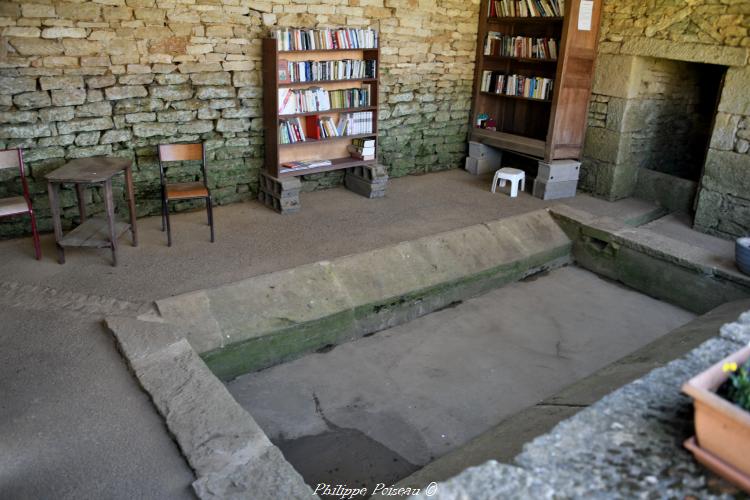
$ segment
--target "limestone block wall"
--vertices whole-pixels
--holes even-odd
[[[101,155],[123,156],[134,160],[138,216],[159,213],[156,143],[202,141],[207,144],[210,184],[219,204],[253,198],[257,191],[258,173],[263,163],[262,96],[260,39],[277,27],[373,27],[381,32],[380,158],[392,176],[456,167],[464,153],[472,86],[479,0],[97,0],[91,1],[19,0],[0,3],[0,148],[24,147],[31,172],[31,186],[42,229],[51,229],[44,174],[73,158]],[[28,232],[26,220],[0,220],[0,237]],[[19,192],[18,179],[6,172],[0,180],[0,197]],[[310,176],[307,189],[322,188],[341,180],[338,175]],[[63,194],[65,225],[69,225],[76,219],[72,192]],[[88,199],[93,213],[102,207],[96,191]],[[186,169],[179,175],[189,178],[194,172]],[[174,208],[190,208],[190,202]]]
[[[750,232],[750,159],[747,127],[750,122],[750,101],[747,90],[750,86],[750,2],[715,2],[710,0],[642,2],[638,0],[605,0],[604,5],[599,49],[591,101],[581,184],[583,188],[609,199],[616,199],[651,190],[648,195],[674,208],[693,209],[693,193],[697,190],[695,209],[695,228],[726,238]],[[710,147],[699,184],[691,185],[685,180],[640,168],[632,163],[633,123],[640,124],[644,116],[637,105],[644,74],[648,80],[649,68],[657,58],[672,61],[657,63],[662,69],[681,66],[677,62],[721,65],[726,68],[724,85],[720,95],[715,124],[711,133]],[[676,154],[677,150],[670,147],[664,150]],[[674,142],[680,146],[678,133]]]

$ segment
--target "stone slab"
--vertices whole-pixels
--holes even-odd
[[[750,345],[750,309],[741,315],[736,322],[724,324],[720,330],[721,337],[732,341],[742,345]]]
[[[639,64],[638,58],[631,55],[609,54],[603,54],[599,53],[597,57],[592,92],[598,94],[615,97],[626,98],[634,97],[637,93],[638,79],[634,75],[636,74],[635,70]]]
[[[573,254],[578,264],[601,275],[617,280],[640,291],[700,314],[704,313],[726,302],[737,300],[750,296],[750,277],[716,259],[715,253],[707,249],[664,236],[645,228],[634,228],[607,217],[596,217],[563,205],[557,205],[551,211],[574,242]]]
[[[728,66],[745,66],[748,61],[748,49],[743,47],[733,47],[726,45],[711,45],[703,43],[689,43],[685,42],[677,43],[671,40],[654,38],[638,37],[627,37],[623,42],[621,49],[622,54],[672,59],[683,61],[723,65]]]
[[[714,337],[687,355],[606,396],[593,405],[555,427],[551,432],[532,441],[516,459],[516,463],[542,477],[559,493],[576,498],[635,497],[707,498],[726,494],[729,486],[713,479],[708,471],[696,463],[681,443],[693,434],[692,404],[688,397],[680,393],[679,388],[682,383],[739,348],[739,344]]]
[[[522,277],[533,269],[553,263],[557,265],[566,261],[570,245],[569,239],[546,211],[541,210],[489,223],[471,226],[358,254],[259,276],[217,288],[190,293],[157,301],[158,308],[164,320],[184,328],[191,343],[224,378],[262,367],[319,347],[390,326],[424,314],[456,300]],[[224,354],[227,366],[220,368]]]
[[[691,212],[693,203],[697,192],[698,186],[696,182],[648,169],[639,169],[634,194],[643,199],[653,201],[664,207],[671,212],[677,211],[684,212]]]
[[[480,466],[467,469],[450,480],[429,486],[436,493],[430,497],[439,499],[470,498],[524,498],[529,497],[568,498],[736,498],[743,495],[736,487],[716,477],[696,462],[681,443],[693,434],[692,402],[679,391],[680,384],[738,349],[745,343],[722,337],[711,338],[684,356],[652,371],[643,377],[620,388],[560,423],[550,432],[531,441],[515,459],[513,466],[490,461]],[[750,324],[750,310],[735,323],[726,325],[722,330],[730,330],[739,323],[743,329]],[[411,498],[427,498],[424,492]],[[503,477],[502,484],[495,483],[498,477]]]
[[[109,317],[107,322],[138,381],[149,395],[197,477],[192,487],[200,499],[242,498],[275,499],[281,493],[288,498],[312,497],[312,492],[301,477],[283,457],[280,451],[272,444],[254,420],[232,397],[221,382],[217,379],[186,340],[181,338],[174,327],[157,321],[118,317]]]
[[[547,499],[551,500],[559,498],[554,489],[541,477],[534,473],[513,465],[503,464],[493,461],[489,461],[484,464],[466,469],[463,473],[445,482],[437,484],[432,483],[421,489],[420,493],[414,495],[409,498],[416,500],[436,499],[441,500],[494,500],[510,498]]]
[[[645,346],[563,389],[557,393],[499,422],[496,426],[473,439],[463,446],[439,458],[408,477],[398,482],[395,486],[422,487],[433,481],[444,481],[458,474],[469,465],[479,465],[489,460],[510,463],[522,450],[524,444],[549,431],[558,423],[573,416],[583,408],[591,405],[611,392],[645,375],[649,372],[687,353],[715,335],[722,325],[731,321],[744,311],[750,309],[750,299],[725,304],[683,325]],[[746,317],[750,324],[750,313]]]

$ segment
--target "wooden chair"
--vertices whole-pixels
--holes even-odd
[[[0,198],[0,218],[28,213],[30,217],[35,254],[37,260],[41,260],[41,252],[39,236],[35,215],[33,209],[26,177],[22,149],[18,149],[4,150],[0,151],[0,170],[15,168],[19,169],[23,195],[4,198]]]
[[[158,146],[162,199],[162,231],[166,230],[168,239],[168,246],[172,246],[168,201],[200,198],[205,198],[208,218],[208,223],[210,227],[211,242],[215,242],[211,195],[207,182],[205,154],[204,144],[171,144]],[[201,161],[202,181],[194,182],[168,183],[165,163],[179,161],[190,161],[192,160]]]

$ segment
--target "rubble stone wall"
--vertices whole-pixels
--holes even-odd
[[[662,108],[656,105],[646,106],[640,88],[650,68],[681,68],[686,63],[718,64],[726,69],[707,156],[699,183],[695,213],[695,228],[727,238],[750,233],[750,101],[747,90],[750,86],[750,2],[715,2],[711,0],[642,2],[638,0],[605,0],[584,156],[581,185],[584,189],[611,200],[639,194],[639,188],[654,182],[684,186],[680,193],[663,189],[666,205],[671,199],[680,198],[678,205],[692,209],[692,202],[686,195],[695,185],[675,177],[673,182],[663,175],[642,167],[633,155],[633,125],[642,126],[645,120]],[[677,153],[678,146],[689,147],[671,128],[674,139],[667,152]]]
[[[473,75],[479,0],[104,0],[84,1],[35,0],[0,2],[0,148],[23,147],[31,175],[31,187],[42,230],[52,229],[44,175],[71,159],[99,155],[123,156],[133,159],[138,216],[159,213],[159,179],[155,145],[161,143],[203,141],[207,145],[210,185],[219,204],[255,198],[263,159],[261,40],[277,27],[373,27],[381,32],[380,142],[378,155],[393,176],[457,167],[464,154]],[[20,218],[0,221],[0,237],[28,232],[28,220]],[[0,179],[0,197],[19,193],[18,176],[6,171]],[[70,190],[62,196],[64,223],[69,227],[76,219],[75,198]],[[340,182],[342,175],[311,176],[305,184],[308,191]],[[101,200],[97,191],[89,191],[90,212],[101,210]],[[187,165],[176,170],[176,177],[189,180],[198,172]],[[193,207],[190,201],[173,206],[178,210]]]

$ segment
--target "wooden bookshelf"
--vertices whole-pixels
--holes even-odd
[[[277,49],[277,41],[272,38],[265,38],[263,42],[263,73],[264,111],[263,120],[265,132],[265,170],[272,176],[278,178],[297,176],[375,164],[374,160],[362,161],[350,157],[347,148],[355,138],[377,138],[378,134],[377,122],[378,118],[378,91],[380,63],[380,52],[378,48],[370,49],[330,49],[281,51]],[[316,139],[281,145],[279,129],[282,120],[310,116],[332,116],[337,123],[343,113],[372,112],[372,133]],[[320,111],[279,115],[278,91],[281,88],[305,89],[319,87],[329,90],[361,88],[363,84],[370,84],[370,106],[343,108]],[[339,59],[366,60],[374,60],[376,64],[375,78],[369,78],[299,82],[279,82],[278,66],[280,60],[293,61],[326,61]],[[281,165],[287,161],[331,160],[332,164],[328,166],[290,171]]]
[[[488,17],[490,0],[481,0],[476,63],[471,118],[470,140],[548,161],[564,159],[580,159],[582,153],[598,38],[602,0],[594,0],[590,31],[578,30],[578,22],[581,0],[565,0],[564,17]],[[509,36],[524,36],[538,38],[555,38],[558,42],[558,59],[539,59],[523,57],[484,55],[485,43],[489,31],[499,32]],[[511,96],[482,91],[482,75],[485,70],[555,79],[551,99],[538,99],[519,96]],[[476,128],[477,117],[484,112],[496,121],[497,131]]]

